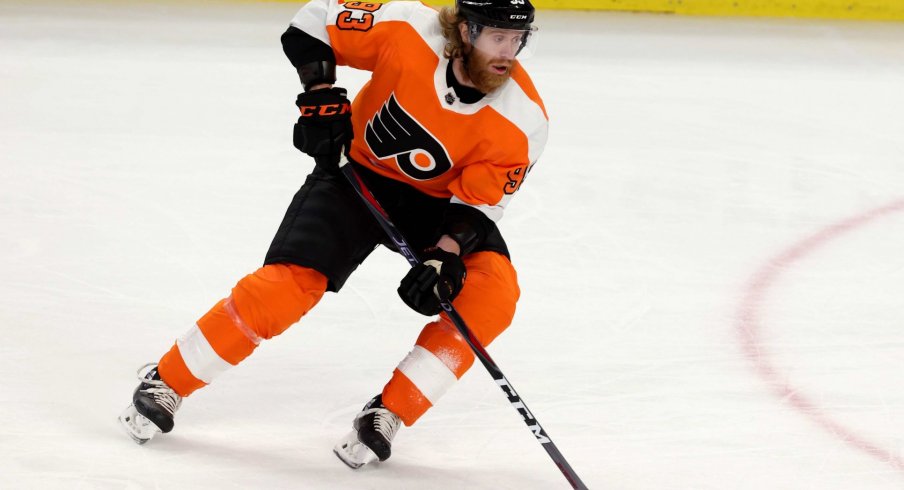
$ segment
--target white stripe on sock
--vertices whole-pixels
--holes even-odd
[[[421,392],[432,404],[436,403],[457,380],[455,375],[438,357],[428,350],[416,344],[414,348],[397,367]]]
[[[196,324],[181,338],[176,341],[177,347],[188,369],[194,377],[208,384],[216,377],[233,366],[220,357],[210,344]]]

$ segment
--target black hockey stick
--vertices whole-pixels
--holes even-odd
[[[463,319],[449,302],[441,302],[441,306],[457,329],[465,339],[478,358],[505,394],[511,404],[520,414],[526,424],[574,489],[583,490],[588,489],[575,472],[502,372],[470,330]],[[390,238],[412,267],[417,266],[420,262],[402,234],[395,226],[386,212],[375,198],[361,178],[348,162],[347,156],[343,152],[339,163],[340,169]]]

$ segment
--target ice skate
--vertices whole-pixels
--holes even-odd
[[[399,417],[387,409],[382,403],[381,395],[376,395],[356,416],[353,423],[353,430],[337,443],[333,452],[348,466],[355,469],[376,461],[384,461],[391,456],[391,444],[395,434],[400,427],[401,421]]]
[[[159,378],[156,364],[151,363],[143,366],[138,370],[138,376],[141,382],[133,394],[133,401],[118,418],[120,422],[133,440],[140,445],[146,443],[158,433],[166,433],[171,431],[174,425],[174,415],[180,406],[182,398]],[[146,368],[150,368],[146,373],[142,375]]]

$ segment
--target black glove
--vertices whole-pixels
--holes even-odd
[[[403,301],[414,310],[424,315],[431,316],[438,314],[441,310],[440,301],[450,302],[458,295],[462,288],[466,274],[466,270],[461,258],[457,255],[438,248],[433,247],[425,250],[421,257],[423,262],[411,268],[401,282],[398,292]]]
[[[294,127],[293,142],[295,147],[314,158],[317,165],[333,170],[337,168],[341,151],[350,145],[353,135],[350,103],[345,89],[334,87],[313,90],[299,94],[296,102],[301,114]]]

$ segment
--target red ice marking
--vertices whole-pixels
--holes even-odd
[[[788,383],[785,376],[772,365],[766,343],[760,339],[760,313],[770,288],[778,281],[783,270],[790,268],[798,261],[831,241],[887,215],[904,211],[903,199],[834,224],[804,239],[767,261],[750,280],[738,312],[737,327],[745,356],[753,362],[757,373],[772,389],[773,393],[831,434],[839,438],[847,444],[891,466],[904,473],[904,459],[893,452],[860,435],[831,418],[820,407],[797,388]]]

